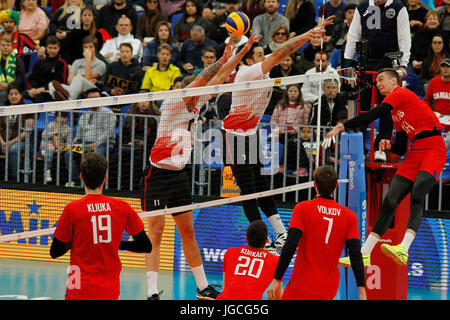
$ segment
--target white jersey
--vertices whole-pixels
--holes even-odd
[[[189,112],[183,99],[181,98],[173,98],[165,99],[161,107],[161,117],[158,126],[156,141],[151,151],[150,157],[150,161],[153,166],[160,168],[175,170],[180,170],[184,168],[189,161],[193,144],[193,136],[200,109],[211,97],[210,95],[201,95],[193,111]]]
[[[253,89],[238,91],[232,93],[232,104],[228,115],[223,121],[222,128],[231,133],[241,135],[251,135],[256,133],[258,124],[266,109],[270,101],[272,94],[272,87],[266,87],[268,88]],[[262,70],[262,61],[251,66],[244,65],[238,71],[235,78],[235,83],[240,82],[269,79],[269,73],[264,74]]]

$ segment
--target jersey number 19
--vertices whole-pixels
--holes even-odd
[[[92,224],[93,232],[93,240],[94,244],[103,243],[110,243],[111,241],[111,219],[110,215],[101,215],[97,216],[92,216],[91,220]],[[103,236],[98,234],[98,231],[106,231],[106,237]]]

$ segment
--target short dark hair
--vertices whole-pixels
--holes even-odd
[[[119,47],[119,49],[123,48],[121,47],[124,46],[128,47],[131,51],[132,52],[133,52],[133,48],[131,44],[128,42],[122,42]]]
[[[391,68],[383,68],[377,71],[377,76],[382,73],[387,73],[392,79],[392,77],[396,79],[398,85],[402,84],[401,83],[401,80],[399,75],[397,71],[395,69]]]
[[[266,224],[261,220],[256,220],[251,223],[247,229],[246,234],[247,241],[250,247],[255,248],[264,248],[267,240],[268,234],[268,230]]]
[[[251,47],[249,51],[243,56],[242,61],[246,65],[248,65],[246,61],[248,59],[252,59],[254,53],[254,49],[262,46],[258,43],[260,42],[254,42]],[[243,44],[237,48],[236,54],[238,54],[244,48],[246,44]]]
[[[47,37],[46,44],[49,45],[58,45],[60,48],[61,46],[59,39],[55,36],[51,35]]]
[[[105,157],[98,153],[93,152],[89,152],[83,156],[80,165],[80,172],[84,183],[88,188],[92,190],[96,189],[101,186],[105,178],[108,167],[108,163]]]
[[[83,48],[85,44],[89,43],[93,43],[96,50],[98,50],[98,42],[97,38],[93,35],[87,35],[89,36],[84,37],[82,41],[82,48]]]
[[[319,167],[314,170],[313,174],[313,178],[316,184],[320,196],[321,195],[331,195],[334,191],[337,185],[337,174],[333,167],[328,165],[324,165]]]

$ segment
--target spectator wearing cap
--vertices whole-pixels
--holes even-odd
[[[199,25],[194,25],[191,30],[191,38],[186,40],[183,44],[180,51],[179,63],[183,69],[182,71],[184,75],[191,75],[197,69],[203,67],[203,63],[201,59],[202,51],[205,47],[210,46],[217,50],[217,43],[213,40],[206,37],[204,29]]]
[[[170,90],[171,86],[172,86],[175,79],[181,76],[181,72],[179,68],[170,63],[172,47],[166,43],[159,46],[157,55],[159,63],[146,70],[142,84],[141,89],[152,91],[159,91]]]
[[[437,76],[430,80],[429,84],[428,84],[424,100],[434,111],[440,114],[438,117],[441,122],[445,127],[444,131],[449,133],[443,137],[446,144],[447,150],[450,150],[450,58],[444,58],[440,64],[441,75]]]
[[[208,32],[208,37],[217,42],[218,44],[223,43],[228,36],[228,32],[225,26],[226,20],[231,13],[238,11],[240,7],[239,0],[225,0],[225,11],[220,15],[216,15],[212,20],[212,26],[209,33]]]
[[[264,3],[265,13],[257,16],[253,19],[252,33],[262,35],[262,39],[258,42],[263,47],[268,44],[271,39],[274,30],[281,24],[285,25],[289,29],[289,20],[284,16],[278,13],[278,8],[280,4],[278,0],[265,0]]]
[[[96,18],[96,26],[99,30],[102,28],[106,30],[111,37],[115,37],[119,34],[115,27],[118,19],[124,15],[128,17],[131,21],[132,28],[131,32],[132,36],[136,34],[137,22],[138,22],[137,13],[133,6],[130,4],[128,4],[126,0],[115,0],[110,4],[106,5],[101,8]]]
[[[27,53],[31,52],[35,50],[39,50],[39,55],[42,56],[45,54],[45,48],[42,48],[31,39],[27,34],[16,31],[20,21],[20,17],[18,12],[10,9],[0,11],[0,23],[3,27],[3,33],[0,33],[0,37],[4,35],[10,36],[13,41],[13,52],[20,57],[22,57],[23,53]]]
[[[118,33],[117,36],[105,42],[100,50],[100,54],[102,55],[111,62],[115,62],[119,60],[120,56],[120,45],[123,43],[130,43],[133,49],[133,57],[140,63],[142,59],[143,53],[143,47],[141,41],[133,36],[131,33],[132,28],[131,20],[126,16],[122,16],[117,20],[115,28]]]

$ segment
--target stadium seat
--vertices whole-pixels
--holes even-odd
[[[182,16],[184,14],[180,13],[178,13],[173,15],[172,14],[171,23],[171,31],[172,35],[173,35],[175,23],[176,24]]]
[[[278,14],[279,13],[283,15],[284,15],[285,10],[287,5],[289,1],[290,0],[279,0]]]

